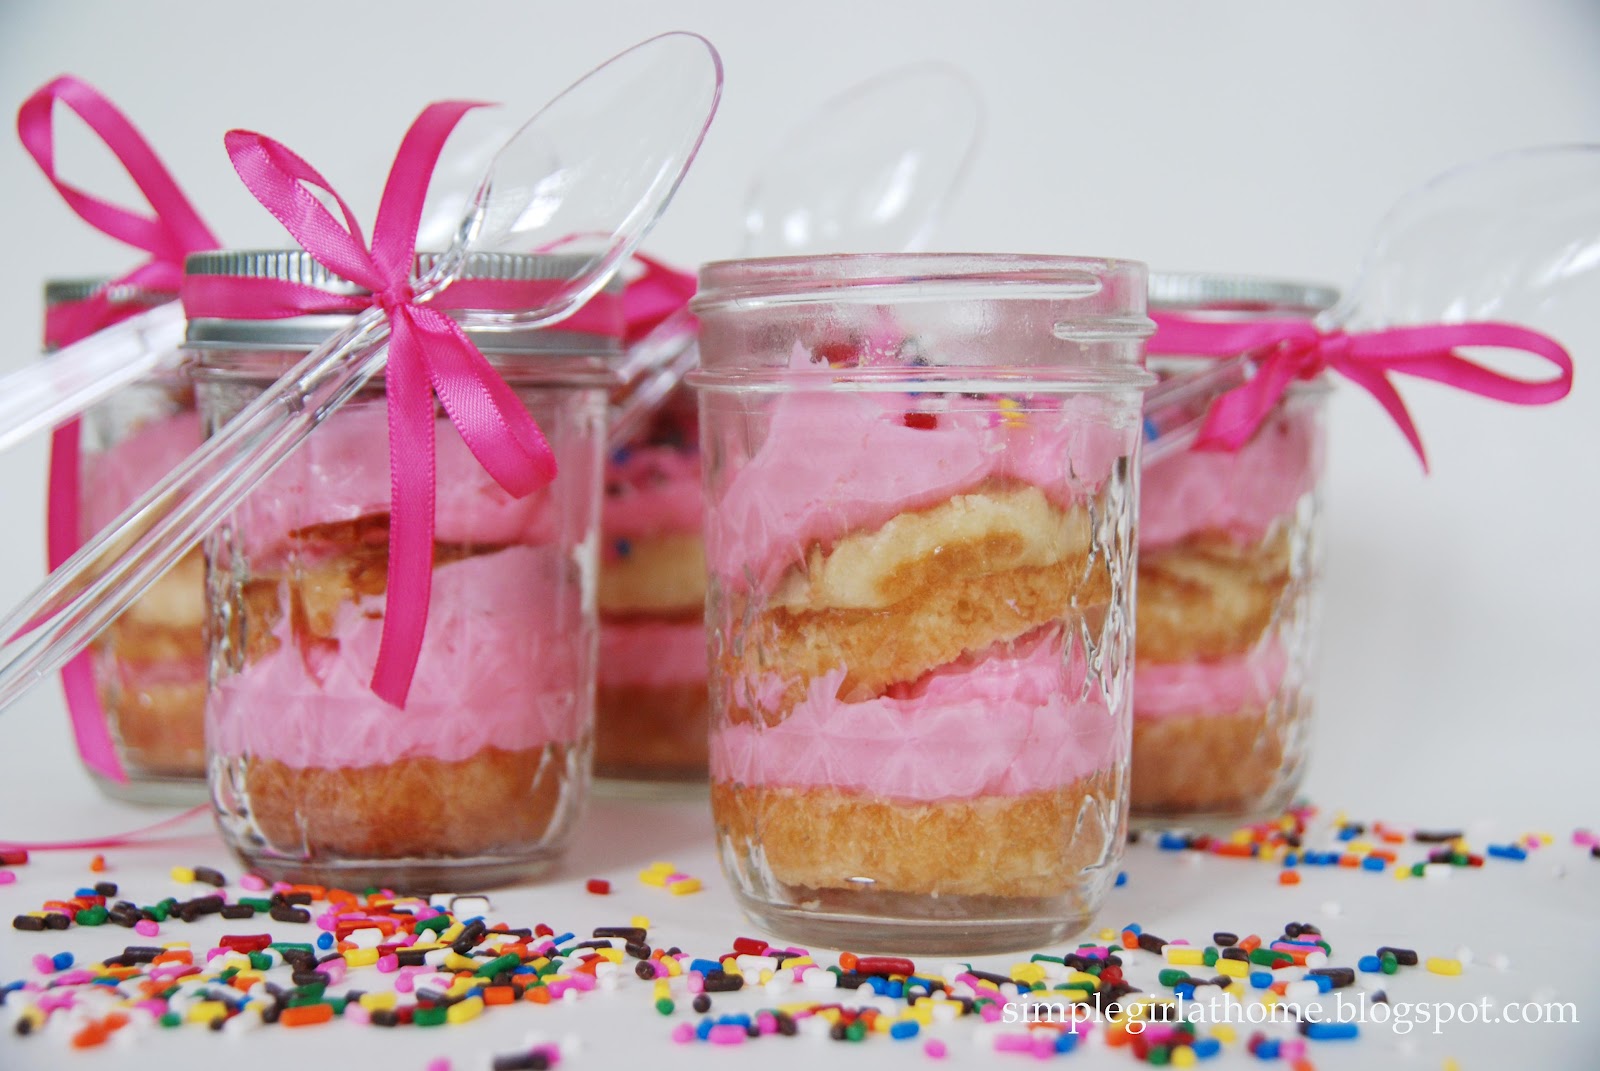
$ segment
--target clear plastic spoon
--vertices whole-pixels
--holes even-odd
[[[879,74],[832,97],[789,131],[757,170],[747,195],[739,257],[757,257],[829,253],[914,251],[924,248],[943,210],[965,177],[982,133],[982,101],[973,84],[959,69],[940,63],[920,63]],[[669,317],[630,349],[623,375],[628,387],[613,398],[608,436],[613,447],[623,445],[698,361],[693,317],[685,311]]]
[[[699,35],[675,32],[652,39],[611,59],[551,101],[504,145],[475,189],[452,246],[416,284],[418,296],[433,297],[450,285],[469,255],[484,252],[533,252],[569,235],[599,236],[589,243],[563,242],[563,251],[584,254],[542,307],[524,312],[462,314],[463,322],[481,328],[543,326],[563,319],[599,291],[633,252],[666,206],[701,144],[720,98],[721,62],[714,48]],[[381,313],[369,310],[300,362],[53,574],[0,627],[0,709],[9,704],[83,648],[226,515],[325,418],[385,367],[388,326]]]
[[[1354,286],[1315,321],[1320,330],[1365,330],[1398,325],[1512,318],[1535,328],[1581,291],[1591,299],[1600,265],[1600,144],[1541,146],[1494,155],[1450,169],[1404,195],[1381,220]],[[1146,393],[1145,418],[1156,436],[1145,444],[1142,461],[1147,465],[1191,446],[1212,400],[1249,380],[1254,367],[1250,355],[1241,355],[1163,381]]]

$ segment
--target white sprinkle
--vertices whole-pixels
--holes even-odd
[[[1459,946],[1455,953],[1455,957],[1463,966],[1470,965],[1473,961],[1473,954],[1470,948],[1466,946]]]
[[[1328,960],[1326,953],[1318,951],[1308,953],[1305,958],[1305,966],[1313,969],[1327,966]]]
[[[483,895],[460,895],[449,898],[449,912],[459,919],[464,919],[487,914],[491,909],[491,903],[488,897]]]
[[[1502,971],[1509,969],[1511,965],[1511,960],[1505,953],[1497,953],[1490,958],[1489,963],[1494,969]]]
[[[1321,906],[1322,913],[1327,916],[1332,917],[1337,917],[1342,915],[1342,906],[1336,901],[1329,900],[1324,902]]]

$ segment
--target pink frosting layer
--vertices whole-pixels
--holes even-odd
[[[943,666],[899,694],[848,704],[836,698],[843,671],[816,680],[806,698],[777,726],[758,728],[750,723],[718,727],[711,739],[711,767],[714,780],[766,786],[829,787],[897,799],[923,801],[1016,795],[1059,788],[1087,775],[1113,767],[1124,746],[1124,720],[1110,712],[1094,692],[1078,701],[1086,673],[1080,657],[1067,665],[1058,636],[1010,651],[997,651],[971,663]]]
[[[1258,542],[1277,521],[1293,513],[1301,498],[1314,488],[1320,471],[1322,446],[1317,415],[1308,409],[1290,409],[1277,411],[1239,452],[1187,450],[1145,468],[1142,477],[1139,529],[1141,546],[1148,549],[1176,543],[1190,535],[1202,531],[1223,531],[1242,544]]]
[[[84,454],[80,496],[86,535],[98,532],[119,515],[140,496],[193,451],[203,441],[199,415],[193,410],[184,410],[148,422],[108,449]]]
[[[1029,403],[1036,411],[1005,416],[994,402],[952,398],[953,412],[937,412],[932,399],[892,392],[795,391],[783,395],[772,405],[767,435],[756,453],[734,472],[718,496],[708,522],[708,558],[714,572],[743,587],[747,568],[760,588],[770,585],[814,543],[828,544],[856,530],[874,530],[902,512],[928,508],[998,477],[1037,486],[1061,503],[1078,501],[1095,490],[1132,446],[1135,426],[1114,420],[1115,404],[1094,396],[1040,397]],[[706,427],[705,435],[742,436],[743,428]]]
[[[600,686],[657,688],[706,683],[708,675],[707,639],[703,620],[697,619],[641,619],[603,621],[600,630]]]
[[[624,457],[607,465],[606,492],[602,514],[602,532],[608,543],[619,538],[645,538],[669,533],[700,532],[702,523],[703,497],[698,453],[688,453],[672,447],[645,446],[630,448]]]
[[[301,528],[388,514],[390,507],[390,475],[386,407],[374,404],[357,404],[340,411],[322,425],[250,496],[237,526],[251,553],[269,555],[280,546],[285,533]],[[556,541],[562,521],[553,487],[543,488],[519,500],[500,488],[477,461],[449,420],[440,419],[435,423],[436,461],[435,541],[445,543],[496,544],[542,544]],[[591,475],[574,469],[584,461],[580,450],[563,457],[559,481],[587,481]]]
[[[1154,721],[1177,717],[1225,716],[1247,710],[1258,711],[1277,693],[1287,670],[1287,657],[1279,644],[1271,643],[1252,653],[1234,658],[1180,663],[1137,662],[1135,671],[1134,714],[1136,719]]]
[[[515,547],[442,565],[434,570],[429,624],[406,709],[394,709],[372,694],[369,685],[382,627],[382,599],[366,599],[339,607],[333,644],[298,649],[285,628],[278,633],[283,646],[218,683],[207,709],[209,740],[223,755],[268,757],[297,768],[365,767],[423,755],[456,762],[487,748],[520,749],[576,740],[589,714],[590,632],[552,615],[548,576],[561,571],[548,560],[553,550]]]

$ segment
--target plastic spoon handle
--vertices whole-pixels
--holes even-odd
[[[255,400],[64,565],[30,599],[0,624],[0,635],[11,639],[0,648],[0,707],[4,707],[65,662],[134,603],[152,583],[194,547],[216,523],[225,517],[331,413],[384,367],[389,326],[382,313],[370,310],[306,357],[271,390]]]
[[[183,311],[177,302],[170,302],[139,314],[63,348],[44,359],[0,378],[0,451],[80,413],[135,380],[163,369],[175,368],[181,359],[184,325]]]
[[[1146,392],[1144,403],[1144,440],[1140,464],[1148,466],[1189,448],[1193,443],[1205,421],[1211,403],[1224,393],[1247,382],[1253,372],[1249,357],[1239,356],[1217,362],[1203,371],[1175,376],[1159,383]]]

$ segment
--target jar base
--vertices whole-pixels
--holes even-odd
[[[646,777],[602,773],[598,771],[592,785],[594,795],[600,798],[636,801],[688,801],[709,799],[710,782],[702,772],[699,776],[678,779],[654,779]]]
[[[896,917],[836,910],[757,903],[741,897],[743,911],[758,926],[779,937],[807,947],[816,946],[865,953],[896,953],[927,956],[963,956],[1014,953],[1061,943],[1088,929],[1093,913],[1052,914],[1042,908],[1038,913],[1008,918],[974,918],[993,911],[993,905],[976,905],[963,912],[963,903],[975,898],[957,896],[942,898],[907,898],[935,904],[952,918]]]
[[[192,778],[164,777],[130,774],[128,781],[118,782],[91,771],[91,778],[102,795],[115,801],[153,807],[192,807],[208,804],[211,797],[204,776]]]
[[[237,851],[237,855],[250,871],[268,880],[317,885],[357,891],[372,888],[390,889],[403,894],[425,894],[437,892],[474,892],[532,881],[548,875],[558,865],[559,853],[553,852],[532,857],[516,858],[356,860],[333,862],[296,860]]]

